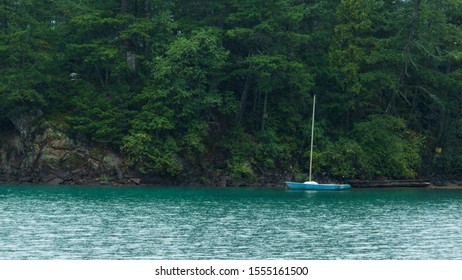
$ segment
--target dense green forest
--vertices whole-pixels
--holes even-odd
[[[206,177],[226,176],[249,181],[276,174],[302,180],[307,169],[312,96],[317,96],[315,135],[314,175],[337,180],[374,178],[461,177],[462,170],[462,0],[112,0],[0,0],[0,132],[15,130],[12,120],[25,114],[39,116],[34,122],[46,122],[62,128],[74,137],[127,156],[133,169],[142,174],[161,176],[197,174]]]

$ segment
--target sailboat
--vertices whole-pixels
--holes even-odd
[[[313,99],[312,119],[311,132],[311,140],[309,170],[309,181],[301,183],[297,182],[285,182],[288,188],[292,190],[342,190],[351,188],[351,186],[347,184],[322,184],[312,181],[312,172],[313,150],[314,129],[315,115],[315,111],[316,97],[314,94]]]

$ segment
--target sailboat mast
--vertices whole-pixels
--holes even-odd
[[[312,179],[312,168],[313,150],[314,131],[315,114],[315,110],[316,96],[315,94],[313,97],[313,104],[312,115],[311,134],[310,154],[309,171],[309,180],[311,183]]]

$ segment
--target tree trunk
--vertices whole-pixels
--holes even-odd
[[[150,19],[152,16],[151,2],[150,0],[145,0],[145,17],[146,19]]]
[[[239,125],[242,123],[242,120],[246,109],[248,94],[250,86],[250,79],[251,81],[250,75],[247,75],[242,92],[241,96],[240,105],[239,111],[236,118],[236,124]]]
[[[127,13],[128,11],[128,4],[127,0],[121,0],[121,4],[120,7],[121,13]]]
[[[263,111],[261,125],[261,130],[264,131],[266,126],[266,122],[268,118],[267,108],[268,104],[268,92],[266,91],[265,90],[264,97]]]
[[[417,26],[419,22],[420,18],[420,12],[421,0],[415,0],[412,15],[408,37],[405,47],[403,49],[403,58],[404,60],[398,76],[398,87],[395,91],[390,100],[386,109],[386,113],[390,114],[394,112],[396,102],[396,98],[400,96],[407,103],[412,106],[412,104],[404,94],[400,90],[405,78],[408,74],[410,64],[416,67],[415,63],[412,58],[412,54],[413,50],[414,42],[417,37]]]
[[[402,68],[403,74],[399,76],[401,80],[403,79],[405,75],[408,75],[408,68],[410,63],[411,63],[415,66],[414,62],[411,57],[413,48],[414,42],[417,36],[417,26],[419,22],[420,16],[420,0],[415,0],[412,16],[411,20],[411,24],[409,32],[408,37],[407,43],[403,51],[406,55],[407,60],[405,61],[404,68]]]
[[[447,110],[446,106],[440,104],[440,108],[438,122],[438,131],[436,141],[439,146],[442,146],[443,141],[444,143],[444,139],[447,117],[448,117]],[[448,100],[448,94],[447,90],[442,90],[441,93],[441,99],[444,100]],[[448,77],[451,70],[451,66],[449,62],[446,67],[446,74]]]
[[[94,64],[96,72],[102,87],[105,88],[106,88],[105,81],[105,79],[104,79],[100,69],[97,64]]]
[[[6,11],[7,8],[6,7],[7,4],[6,1],[3,1],[6,3],[2,4],[4,5],[4,9],[3,14],[0,19],[0,25],[3,30],[6,30],[8,27],[8,19]]]

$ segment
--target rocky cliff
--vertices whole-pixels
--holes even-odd
[[[139,184],[140,180],[133,175],[126,164],[126,159],[121,155],[109,150],[104,150],[73,139],[61,128],[53,126],[46,122],[38,122],[40,114],[25,114],[20,117],[11,120],[12,129],[0,132],[0,182],[59,184]]]

